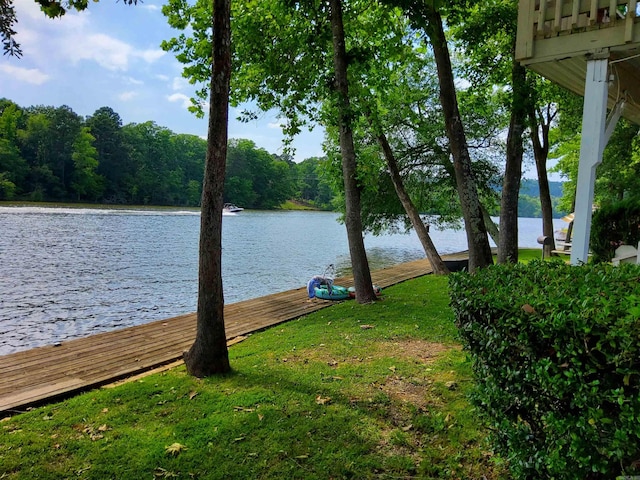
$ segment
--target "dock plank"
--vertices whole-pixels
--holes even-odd
[[[44,346],[7,355],[0,356],[0,412],[13,412],[22,411],[27,407],[109,383],[178,361],[194,341],[196,329],[196,313],[191,313],[137,326],[130,327],[63,342],[57,346]],[[228,305],[224,309],[226,334],[230,344],[236,338],[297,318],[330,306],[335,302],[321,300],[307,301],[306,287],[291,290]],[[433,272],[430,263],[425,259],[390,267],[372,272],[373,283],[383,288]],[[348,287],[354,285],[351,277],[336,278],[336,283]]]

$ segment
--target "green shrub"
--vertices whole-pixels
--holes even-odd
[[[609,262],[614,256],[616,248],[622,244],[637,246],[640,239],[640,198],[630,198],[608,205],[604,205],[594,212],[592,221],[590,242],[594,263]]]
[[[16,185],[8,179],[7,174],[3,172],[4,173],[0,173],[0,200],[12,200],[15,196],[16,189]]]
[[[609,264],[570,266],[559,261],[547,262],[535,261],[528,264],[498,265],[471,274],[459,273],[450,275],[451,303],[464,346],[471,354],[477,386],[472,398],[491,427],[494,448],[507,460],[515,479],[612,479],[621,474],[639,474],[640,451],[640,269],[635,264],[614,267]]]

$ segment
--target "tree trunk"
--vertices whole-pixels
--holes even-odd
[[[572,222],[570,222],[567,228],[567,231],[565,239],[565,247],[566,249],[566,244],[571,244],[572,242],[572,234],[574,222],[573,220]],[[574,190],[572,203],[571,212],[575,213],[576,197],[576,191]]]
[[[491,217],[490,213],[482,202],[480,202],[480,206],[485,227],[489,236],[494,242],[497,246],[499,243],[499,229],[498,227]],[[449,161],[442,164],[445,169],[447,173],[451,178],[455,179],[455,172],[453,162]]]
[[[445,119],[447,134],[453,159],[457,188],[462,210],[469,249],[469,272],[493,264],[492,254],[482,213],[477,188],[471,168],[471,161],[463,125],[459,113],[450,56],[445,36],[441,17],[438,11],[428,6],[425,11],[428,19],[427,33],[434,51],[440,87],[440,99]]]
[[[213,68],[211,82],[208,134],[208,143],[204,176],[201,211],[201,222],[199,252],[199,273],[196,339],[189,351],[184,354],[187,371],[194,376],[201,377],[230,371],[224,319],[224,303],[221,262],[222,248],[222,225],[223,191],[227,151],[229,90],[231,70],[230,0],[213,0]]]
[[[348,64],[346,52],[341,0],[330,0],[332,33],[334,52],[335,85],[338,95],[340,150],[341,148],[343,176],[345,193],[346,215],[345,220],[356,295],[356,300],[360,303],[370,303],[376,300],[376,295],[373,289],[372,281],[364,244],[361,211],[360,191],[357,184],[355,147],[353,141],[347,72]]]
[[[528,92],[526,80],[526,69],[514,60],[512,66],[512,99],[510,123],[508,132],[506,161],[501,200],[499,241],[498,250],[498,263],[517,263],[518,259],[518,201],[522,170],[523,146],[523,135],[527,114],[527,104]]]
[[[417,209],[405,189],[396,159],[383,132],[377,133],[378,140],[384,153],[390,173],[391,178],[398,197],[415,230],[435,273],[440,275],[450,273],[446,265],[442,260],[433,243]]]
[[[483,204],[481,204],[482,213],[484,221],[487,231],[489,235],[496,245],[499,245],[499,229],[491,217],[489,212]]]
[[[555,247],[552,201],[550,191],[546,164],[547,163],[549,148],[549,132],[550,126],[553,116],[549,114],[546,119],[536,115],[534,103],[529,106],[530,133],[532,141],[534,156],[538,178],[543,228],[542,235],[552,239],[551,245],[543,245],[544,257],[550,257]]]

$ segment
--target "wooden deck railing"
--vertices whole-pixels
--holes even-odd
[[[636,25],[638,19],[638,0],[520,0],[518,15],[518,35],[516,51],[516,58],[524,63],[552,60],[599,50],[619,47],[623,49],[630,44],[640,42],[640,33]]]

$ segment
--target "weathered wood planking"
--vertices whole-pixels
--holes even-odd
[[[138,326],[121,329],[65,342],[58,346],[45,346],[0,357],[0,412],[16,411],[25,407],[108,383],[180,360],[184,351],[190,347],[194,340],[196,328],[196,314],[187,314]],[[329,306],[334,302],[318,300],[308,303],[306,288],[300,288],[225,306],[225,323],[228,340],[302,316]],[[407,263],[371,272],[374,283],[382,288],[430,273],[432,269],[427,259]],[[349,276],[335,280],[338,285],[351,286],[354,282]]]

